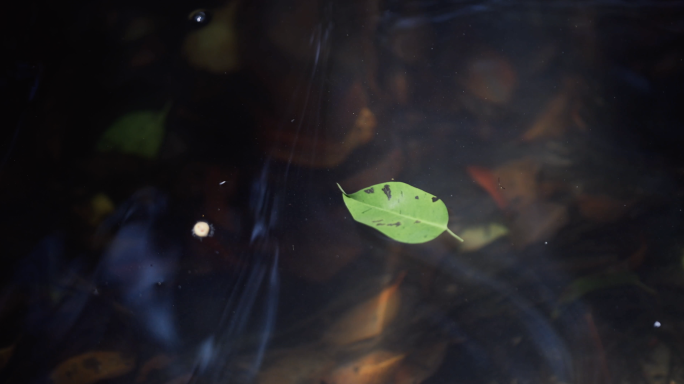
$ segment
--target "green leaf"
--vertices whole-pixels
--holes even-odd
[[[491,223],[483,225],[470,227],[463,229],[461,236],[464,240],[467,240],[464,245],[460,249],[461,251],[466,252],[474,251],[482,248],[490,244],[501,237],[506,236],[509,232],[508,228],[498,223]]]
[[[148,158],[152,158],[156,157],[160,148],[165,133],[164,129],[166,117],[170,108],[168,103],[162,111],[138,111],[129,113],[121,117],[113,123],[100,139],[97,146],[97,151],[104,152],[112,151],[137,155]]]
[[[432,195],[407,184],[399,182],[387,182],[368,187],[349,195],[338,185],[343,194],[343,200],[355,220],[376,229],[393,239],[401,242],[414,244],[426,242],[434,239],[446,230],[459,241],[464,241],[448,229],[448,211],[443,201]]]

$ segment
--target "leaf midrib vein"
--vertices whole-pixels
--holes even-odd
[[[440,229],[445,229],[446,226],[441,226],[436,223],[429,221],[424,221],[421,219],[411,216],[406,215],[399,213],[386,209],[369,204],[359,200],[354,199],[348,196],[347,197],[365,206],[371,207],[371,208],[379,210],[393,214],[411,219],[420,221],[421,224],[427,224]]]

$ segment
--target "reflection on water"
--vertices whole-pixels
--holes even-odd
[[[4,234],[0,304],[0,381],[11,383],[257,383],[261,384],[556,383],[678,383],[684,381],[681,303],[684,280],[682,245],[682,135],[684,91],[684,6],[681,2],[319,1],[217,1],[203,2],[108,2],[53,4],[38,1],[12,5],[9,14],[32,16],[8,20],[3,45],[8,54],[1,85],[10,97],[0,140],[0,228]],[[424,244],[401,244],[353,220],[335,183],[352,192],[393,179],[437,195],[449,207],[449,228],[466,239],[462,245],[446,234]],[[198,233],[197,222],[209,225]]]

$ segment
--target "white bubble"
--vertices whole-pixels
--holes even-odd
[[[192,234],[196,237],[201,239],[202,238],[209,237],[213,236],[214,230],[213,226],[210,224],[204,221],[198,221],[194,226],[192,230]]]
[[[655,327],[657,328],[661,326],[661,323],[659,321],[655,321],[654,326]]]

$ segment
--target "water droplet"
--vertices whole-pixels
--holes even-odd
[[[209,21],[209,16],[207,12],[203,9],[199,9],[194,11],[189,14],[188,19],[193,23],[197,25],[204,25],[208,23]]]

